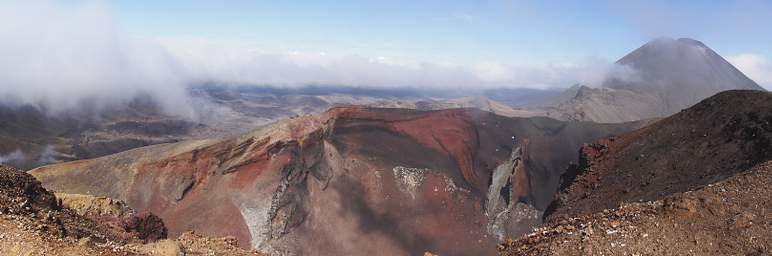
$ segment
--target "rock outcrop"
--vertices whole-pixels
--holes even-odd
[[[80,215],[114,228],[119,232],[127,232],[129,236],[137,238],[145,242],[152,242],[158,240],[167,238],[168,231],[163,222],[159,217],[147,212],[142,213],[138,213],[129,207],[122,201],[109,198],[78,194],[56,193],[56,197],[62,205],[74,210]]]

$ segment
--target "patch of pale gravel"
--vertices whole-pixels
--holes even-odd
[[[416,198],[417,191],[425,179],[425,176],[429,169],[426,168],[416,168],[397,166],[392,169],[398,188],[403,192],[411,195],[412,199]]]
[[[447,176],[444,176],[446,186],[445,187],[445,192],[453,192],[453,193],[457,192],[461,192],[467,194],[471,193],[469,190],[465,189],[462,187],[457,186],[453,180],[453,179]]]

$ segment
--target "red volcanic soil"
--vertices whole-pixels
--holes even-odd
[[[583,143],[629,131],[641,125],[637,123],[619,124],[567,123],[545,118],[508,118],[477,110],[457,109],[425,112],[412,110],[339,107],[317,116],[305,116],[277,123],[242,136],[218,140],[194,141],[145,147],[97,159],[53,165],[31,171],[47,187],[57,191],[106,196],[126,201],[133,209],[150,211],[164,219],[172,237],[191,229],[208,236],[236,235],[241,244],[280,254],[343,255],[363,254],[390,255],[421,254],[426,251],[442,254],[491,254],[503,236],[515,236],[539,223],[538,213],[547,206],[557,188],[560,175],[568,164],[578,156],[577,150]],[[523,162],[494,175],[494,169],[513,163],[514,155]],[[495,209],[484,209],[489,200],[500,201]],[[508,216],[492,224],[490,214]],[[489,191],[493,183],[502,185],[500,191]],[[512,153],[517,146],[524,150]]]
[[[579,165],[565,173],[561,192],[548,214],[547,220],[590,213],[618,206],[622,203],[655,200],[674,193],[689,191],[724,179],[760,163],[772,160],[772,93],[757,91],[726,91],[707,99],[692,107],[644,128],[609,140],[601,140],[582,148]]]

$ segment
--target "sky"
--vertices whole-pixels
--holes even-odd
[[[517,65],[545,65],[555,63],[578,63],[589,57],[600,57],[615,60],[640,45],[659,36],[690,37],[701,40],[725,56],[748,53],[770,55],[772,36],[767,30],[772,23],[772,2],[768,1],[535,1],[454,1],[450,0],[328,1],[132,1],[111,2],[119,19],[130,33],[155,37],[189,37],[252,43],[268,50],[314,52],[367,55],[455,64],[493,62]]]
[[[158,37],[187,37],[248,42],[273,50],[330,52],[344,54],[380,55],[438,62],[464,63],[485,61],[527,65],[560,62],[578,62],[589,56],[616,59],[643,43],[659,36],[690,37],[701,40],[726,56],[749,52],[770,55],[769,43],[772,37],[766,30],[772,22],[768,14],[772,9],[772,2],[766,1],[474,1],[423,0],[355,1],[140,1],[112,2],[118,18],[130,33]]]
[[[595,85],[616,68],[613,62],[646,42],[661,36],[694,38],[705,43],[763,86],[772,89],[772,34],[767,31],[772,25],[772,1],[637,1],[586,0],[546,1],[515,0],[479,1],[428,0],[246,1],[119,0],[113,1],[51,0],[27,1],[0,0],[0,78],[4,78],[0,99],[22,102],[71,100],[62,105],[76,105],[84,98],[120,98],[137,91],[166,95],[181,95],[189,84],[208,82],[286,86],[313,84],[388,87],[433,87],[446,89],[489,87],[565,88],[577,83]],[[169,102],[183,101],[185,96],[174,96]],[[60,90],[51,90],[54,83]]]

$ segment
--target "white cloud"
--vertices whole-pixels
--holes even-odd
[[[502,82],[511,80],[514,76],[513,70],[512,68],[499,63],[491,62],[484,62],[478,64],[473,67],[473,69],[477,77],[483,81],[490,82]]]
[[[50,111],[62,111],[79,107],[84,104],[99,106],[127,101],[140,92],[162,97],[159,102],[168,110],[177,114],[187,111],[183,77],[174,61],[160,45],[151,41],[132,38],[122,35],[108,8],[96,2],[91,2],[74,6],[67,6],[47,1],[5,1],[0,4],[0,82],[0,99],[5,103],[46,105]]]
[[[418,61],[388,56],[369,56],[338,54],[327,52],[308,52],[296,50],[288,50],[284,51],[265,48],[256,43],[184,38],[166,38],[162,42],[180,64],[184,66],[194,81],[209,81],[238,84],[267,84],[283,86],[296,86],[310,84],[346,85],[351,86],[447,88],[521,87],[538,88],[567,87],[577,83],[592,85],[599,85],[607,74],[623,75],[625,70],[617,67],[610,61],[597,58],[589,58],[582,63],[568,64],[554,64],[543,66],[514,66],[494,61],[481,61],[477,63],[459,64]]]
[[[768,90],[772,90],[772,63],[764,55],[750,54],[739,54],[727,58],[730,63],[731,63],[741,71],[760,85]]]
[[[613,67],[610,61],[592,58],[583,63],[539,66],[513,66],[497,61],[482,61],[475,63],[438,63],[409,59],[414,56],[379,54],[368,56],[356,54],[339,54],[321,50],[307,51],[256,42],[217,40],[197,38],[148,38],[136,37],[123,33],[107,6],[94,1],[69,6],[52,1],[5,1],[0,3],[0,104],[41,104],[54,111],[63,111],[81,107],[85,103],[100,106],[125,102],[140,94],[148,94],[156,97],[165,109],[175,114],[193,117],[185,87],[200,82],[286,86],[297,86],[313,84],[385,87],[414,87],[451,89],[460,88],[527,87],[531,88],[568,87],[575,83],[598,84]],[[370,43],[359,47],[399,49],[407,45]]]

